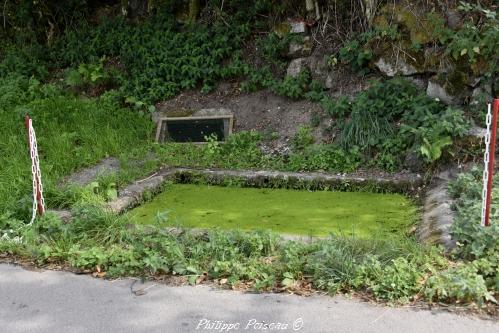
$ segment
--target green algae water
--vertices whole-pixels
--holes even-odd
[[[362,238],[381,237],[397,234],[402,235],[415,220],[416,208],[404,195],[360,192],[305,191],[280,189],[241,188],[186,184],[172,184],[163,192],[148,202],[134,209],[129,213],[136,223],[150,224],[157,223],[168,226],[203,228],[242,229],[247,230],[266,229],[285,234],[324,236],[332,233],[357,236]]]

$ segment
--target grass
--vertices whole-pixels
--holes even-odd
[[[183,276],[185,280],[194,285],[206,279],[238,289],[271,290],[310,291],[310,286],[332,293],[355,290],[372,293],[374,298],[404,303],[417,296],[421,288],[421,284],[432,271],[446,267],[446,262],[435,248],[426,248],[405,237],[385,239],[367,239],[333,236],[308,243],[281,240],[276,234],[263,231],[245,232],[237,230],[211,230],[204,234],[186,232],[175,235],[167,232],[160,226],[153,225],[130,227],[130,221],[127,215],[115,216],[93,204],[83,203],[73,208],[74,218],[72,223],[64,223],[52,214],[47,214],[31,226],[27,227],[20,221],[0,215],[0,250],[0,254],[7,253],[41,265],[58,265],[97,272],[100,277],[138,276],[145,277],[170,275]]]
[[[127,109],[118,106],[105,98],[91,99],[69,95],[50,85],[40,85],[37,81],[19,77],[4,79],[0,79],[0,176],[0,212],[7,211],[13,212],[19,217],[25,217],[31,204],[31,175],[24,120],[24,115],[29,114],[32,118],[37,137],[42,176],[47,203],[51,205],[52,198],[57,190],[55,185],[61,178],[80,168],[92,165],[108,155],[125,158],[133,155],[136,150],[142,150],[150,144],[153,125],[149,118]]]
[[[280,189],[262,189],[183,184],[172,184],[150,202],[136,208],[129,213],[135,222],[149,224],[157,222],[164,225],[178,225],[186,227],[206,228],[237,229],[249,230],[254,229],[269,229],[275,232],[287,234],[322,236],[334,233],[365,238],[379,237],[384,238],[389,235],[403,235],[415,220],[415,207],[406,197],[396,194],[381,194],[361,192],[342,192],[320,191],[315,192]]]

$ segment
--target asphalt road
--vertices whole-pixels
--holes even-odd
[[[495,320],[484,320],[442,311],[417,310],[409,308],[395,308],[373,305],[340,297],[318,296],[307,297],[279,294],[247,294],[231,291],[215,290],[207,286],[175,287],[151,283],[142,284],[136,281],[132,287],[133,280],[108,281],[70,273],[49,271],[38,272],[0,263],[0,332],[10,333],[21,332],[86,332],[263,332],[329,332],[333,333],[376,332],[474,333],[499,332],[499,322]]]

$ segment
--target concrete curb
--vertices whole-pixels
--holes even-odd
[[[360,190],[367,189],[378,192],[417,193],[423,185],[423,179],[419,175],[411,174],[400,174],[394,177],[378,176],[363,177],[353,174],[333,174],[316,172],[308,173],[272,171],[233,170],[219,169],[201,169],[178,167],[176,168],[163,168],[144,179],[133,182],[120,191],[118,198],[106,204],[107,209],[112,213],[120,214],[142,203],[145,193],[155,193],[160,192],[163,185],[166,181],[187,182],[202,180],[208,183],[221,185],[229,181],[236,181],[245,187],[263,187],[307,189],[319,189]],[[66,210],[51,211],[59,216],[64,222],[69,222],[72,217],[70,211]],[[304,241],[310,241],[310,237],[284,235],[283,238]]]

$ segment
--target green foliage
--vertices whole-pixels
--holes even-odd
[[[391,260],[388,264],[382,265],[378,258],[373,257],[369,257],[365,264],[360,269],[362,275],[361,282],[369,286],[376,298],[392,301],[408,302],[412,296],[418,293],[422,288],[421,279],[423,276],[421,269],[413,260],[408,260],[404,257],[400,257]],[[428,268],[422,267],[426,270]]]
[[[353,70],[362,75],[366,74],[370,72],[368,65],[374,56],[373,51],[367,46],[367,41],[371,38],[372,34],[367,34],[365,33],[358,36],[358,39],[352,39],[345,43],[340,50],[338,54],[338,57],[342,63],[347,64],[351,66]]]
[[[220,144],[213,138],[209,138],[207,145],[193,145],[177,143],[170,143],[154,147],[155,151],[160,158],[161,163],[173,166],[213,167],[237,169],[270,169],[288,171],[309,171],[318,170],[347,172],[353,171],[359,167],[362,161],[361,151],[356,147],[346,150],[336,145],[316,144],[310,144],[309,130],[305,130],[305,135],[306,148],[294,149],[287,159],[282,156],[266,155],[260,148],[262,137],[258,132],[253,131],[236,133],[230,136],[224,144]],[[298,142],[301,146],[305,142]]]
[[[320,125],[321,121],[321,114],[318,112],[313,112],[310,116],[310,126],[314,128],[316,128]]]
[[[491,207],[491,226],[486,228],[480,227],[481,217],[481,204],[482,174],[479,168],[475,168],[470,173],[460,175],[457,180],[450,184],[450,192],[456,199],[455,207],[456,211],[456,217],[452,229],[452,234],[454,238],[458,243],[456,250],[458,255],[467,259],[494,258],[494,253],[499,253],[499,227],[496,222],[499,212],[499,207],[497,201],[493,201]],[[499,177],[494,176],[494,190],[499,184]],[[495,189],[492,194],[493,199],[497,197]]]
[[[302,150],[310,146],[314,143],[315,139],[313,135],[310,127],[306,126],[299,126],[297,132],[293,139],[293,146],[295,150]]]
[[[270,88],[275,85],[277,81],[274,77],[272,72],[269,67],[263,66],[262,68],[254,69],[248,69],[248,74],[247,72],[248,77],[246,81],[241,84],[241,90],[248,92],[253,92],[259,89],[264,88]]]
[[[436,141],[430,142],[427,138],[423,138],[423,143],[420,147],[420,152],[428,162],[434,162],[440,158],[442,154],[444,148],[452,144],[452,140],[450,136],[446,136],[444,137],[440,137],[435,140]]]
[[[328,97],[324,97],[321,101],[321,105],[326,114],[333,118],[338,118],[340,119],[346,117],[350,113],[351,109],[351,104],[347,96],[340,96],[336,101]]]
[[[403,79],[393,79],[382,83],[376,81],[368,90],[357,95],[354,101],[350,103],[345,99],[334,102],[323,100],[323,105],[329,113],[339,116],[343,114],[350,115],[343,129],[340,140],[345,148],[356,146],[370,153],[377,153],[377,164],[392,170],[401,162],[398,158],[410,149],[414,149],[430,162],[437,160],[443,154],[443,149],[451,144],[451,138],[463,136],[467,127],[463,112],[453,108],[444,106],[418,92],[415,86]]]
[[[487,227],[481,227],[482,179],[482,170],[474,168],[468,173],[462,174],[449,185],[449,192],[455,199],[454,207],[457,212],[452,226],[451,233],[457,244],[453,254],[457,257],[472,261],[466,265],[459,266],[437,277],[432,281],[433,285],[430,298],[465,299],[481,302],[488,300],[494,301],[494,294],[499,294],[499,227],[497,223],[499,211],[498,203],[494,198],[491,205],[491,225]],[[497,199],[498,195],[496,188],[499,184],[499,177],[495,176],[492,197]]]
[[[469,63],[474,64],[483,59],[487,65],[489,73],[497,72],[499,68],[499,57],[497,54],[495,46],[499,44],[499,15],[496,8],[485,6],[479,3],[471,3],[461,0],[458,9],[464,13],[465,17],[465,22],[457,31],[443,30],[439,35],[440,41],[446,45],[447,52],[456,60],[463,58],[467,60]]]
[[[326,94],[325,91],[325,87],[322,81],[314,80],[312,80],[309,87],[309,92],[306,93],[305,97],[309,100],[315,102],[319,102],[324,99]]]
[[[31,192],[30,163],[27,154],[23,154],[27,149],[23,117],[27,113],[32,117],[37,136],[41,168],[47,200],[49,204],[54,200],[59,203],[64,200],[55,196],[55,184],[62,177],[78,169],[95,163],[101,159],[110,155],[114,156],[131,155],[138,146],[148,146],[152,125],[150,120],[131,111],[104,100],[81,99],[62,93],[54,85],[42,85],[37,80],[20,77],[0,78],[0,172],[3,176],[2,186],[0,186],[0,211],[13,211],[19,219],[27,217]]]
[[[479,272],[476,262],[465,265],[461,265],[449,269],[429,278],[427,282],[427,286],[425,290],[425,296],[431,301],[468,303],[475,302],[481,305],[486,301],[497,302],[492,293],[487,288],[486,282],[483,277]]]
[[[367,242],[357,239],[334,238],[329,241],[322,242],[320,247],[316,252],[312,253],[305,268],[307,273],[312,275],[316,287],[327,290],[332,293],[342,290],[369,288],[376,298],[392,301],[406,302],[423,288],[420,280],[424,273],[428,273],[430,267],[437,267],[446,266],[435,255],[416,247],[409,242],[398,242],[374,240]]]
[[[206,153],[209,158],[209,163],[222,163],[227,166],[231,165],[243,167],[245,165],[259,165],[265,157],[258,147],[258,144],[261,140],[261,135],[255,131],[245,131],[229,136],[224,145],[214,145],[213,140],[209,140],[205,148]]]
[[[53,49],[53,57],[59,67],[84,63],[92,63],[103,56],[118,57],[123,64],[126,72],[119,80],[124,95],[149,103],[175,96],[182,90],[202,85],[211,87],[215,81],[224,77],[225,73],[222,69],[221,62],[234,52],[241,38],[237,30],[231,29],[222,24],[216,24],[211,27],[197,23],[193,23],[181,28],[176,25],[174,17],[166,8],[135,26],[118,17],[103,23],[96,27],[83,27],[75,31],[68,31],[63,38],[59,39]]]
[[[477,96],[473,96],[472,100],[468,106],[468,110],[472,118],[474,119],[478,126],[483,126],[486,124],[487,104],[490,100],[490,96],[485,92],[480,92]]]
[[[400,79],[393,79],[383,83],[375,82],[370,89],[359,94],[351,105],[350,118],[346,125],[341,139],[343,144],[348,147],[354,145],[369,149],[377,147],[389,138],[395,131],[393,122],[408,110],[413,99],[413,95],[417,93],[416,88],[407,81]]]
[[[15,43],[1,42],[0,45],[0,78],[13,75],[34,76],[38,78],[44,78],[47,76],[48,72],[46,64],[46,51],[43,46],[32,40],[32,38],[20,38]]]
[[[286,76],[282,81],[278,81],[273,84],[271,88],[276,94],[288,97],[294,99],[298,99],[303,98],[308,90],[308,85],[310,81],[310,72],[307,70],[303,70],[295,77],[290,76]]]
[[[342,133],[342,143],[346,148],[355,145],[365,148],[377,147],[393,135],[395,131],[393,127],[393,123],[384,115],[374,113],[368,106],[364,108],[359,108],[352,112],[351,116]]]
[[[272,32],[257,40],[256,44],[257,50],[261,57],[271,63],[280,67],[283,67],[285,64],[283,57],[285,56],[288,50],[291,37],[288,34],[281,38],[276,32]]]
[[[104,56],[97,63],[85,64],[83,63],[79,65],[77,69],[69,69],[66,74],[65,83],[71,87],[79,88],[90,87],[95,87],[101,85],[109,84],[112,79],[112,74],[110,70],[104,68],[106,60]]]
[[[286,168],[292,171],[312,171],[316,170],[331,171],[339,170],[349,172],[356,170],[360,166],[362,159],[362,155],[359,149],[355,147],[349,150],[333,145],[319,145],[311,145],[300,151],[291,154],[287,163]]]

